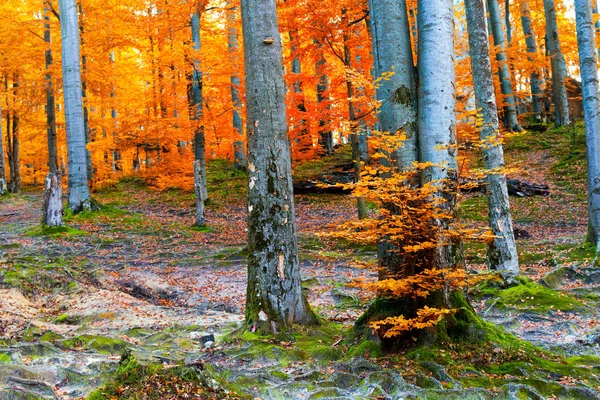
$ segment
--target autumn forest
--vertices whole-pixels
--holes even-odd
[[[597,265],[600,237],[600,17],[596,0],[183,0],[0,0],[0,400],[46,399],[600,399],[600,270]]]

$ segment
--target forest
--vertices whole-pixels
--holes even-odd
[[[351,399],[600,399],[600,178],[600,13],[594,0],[0,0],[0,400]]]

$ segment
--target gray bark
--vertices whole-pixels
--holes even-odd
[[[274,0],[241,0],[245,60],[248,152],[248,190],[247,194],[248,216],[248,281],[246,301],[246,322],[249,327],[274,332],[293,323],[315,323],[315,318],[302,292],[298,260],[289,143],[287,136],[281,41],[277,21],[276,5]]]
[[[526,0],[522,0],[521,7],[521,21],[526,41],[527,51],[530,54],[535,55],[537,52],[537,48],[536,39],[530,14],[529,6]],[[542,83],[539,70],[537,70],[530,75],[530,84],[534,118],[537,122],[542,120],[542,101],[543,97],[542,88]],[[533,61],[533,57],[529,57],[529,61]]]
[[[453,209],[457,178],[456,141],[454,39],[453,0],[418,0],[418,33],[419,75],[418,98],[418,136],[420,161],[425,163],[430,162],[435,165],[422,170],[421,183],[433,182],[440,187],[439,196],[445,199],[444,207],[449,212]],[[439,244],[436,254],[435,268],[448,268],[456,265],[458,247],[453,245]],[[440,226],[446,226],[445,222],[440,221]]]
[[[200,161],[194,161],[194,185],[196,197],[196,220],[195,225],[201,227],[205,225],[205,203],[206,199],[204,196],[205,190],[203,182],[203,178],[204,172],[203,167]]]
[[[415,71],[410,35],[410,29],[405,0],[369,0],[375,72],[377,78],[387,73],[394,73],[389,78],[381,80],[377,89],[377,99],[382,103],[379,109],[378,118],[381,130],[392,133],[405,133],[407,137],[400,148],[395,151],[395,158],[398,166],[402,171],[412,168],[414,162],[418,161],[417,138],[417,93]]]
[[[592,10],[594,17],[595,15],[596,20],[594,25],[595,27],[596,36],[600,36],[600,18],[599,20],[597,16],[598,14],[598,0],[592,0]],[[598,57],[600,57],[600,47],[596,47],[598,48]]]
[[[42,225],[51,227],[62,226],[62,217],[63,213],[62,200],[62,175],[58,172],[49,172],[45,179],[45,190],[42,219]]]
[[[77,10],[75,0],[59,0],[61,19],[63,87],[64,97],[67,140],[68,164],[69,208],[76,213],[91,208],[91,202],[88,184],[88,178],[86,156],[85,125],[84,127],[79,45],[80,47]]]
[[[552,86],[553,92],[553,100],[555,108],[555,126],[562,126],[570,124],[570,117],[567,92],[565,84],[566,74],[565,62],[564,57],[560,48],[558,27],[554,0],[544,0],[544,6],[546,22],[546,44],[551,63]]]
[[[88,181],[91,181],[93,177],[93,167],[91,153],[87,148],[87,144],[89,144],[91,140],[91,132],[89,124],[89,111],[87,105],[87,55],[83,52],[81,55],[81,78],[83,113],[84,126],[86,149],[86,164],[88,179]],[[83,20],[84,14],[82,6],[80,2],[78,6],[81,19],[79,20],[80,40],[80,52],[84,47],[85,43],[84,39],[85,31]]]
[[[206,160],[205,137],[203,117],[203,95],[202,91],[203,81],[203,76],[199,60],[195,59],[193,62],[192,92],[191,111],[191,118],[196,124],[194,136],[194,147],[195,161],[199,162],[201,168],[202,192],[202,196],[204,200],[208,199],[207,185],[206,180]],[[197,9],[191,19],[193,47],[197,51],[201,49],[200,34],[200,9]]]
[[[237,137],[234,141],[234,167],[239,169],[246,167],[246,160],[244,148],[244,135],[241,114],[241,101],[240,90],[241,82],[238,73],[238,67],[237,56],[239,48],[238,39],[238,33],[236,27],[236,8],[227,3],[228,43],[229,58],[231,71],[230,79],[233,110],[232,118],[234,133]]]
[[[489,223],[495,238],[488,248],[487,260],[489,268],[499,271],[505,280],[511,281],[519,272],[518,258],[513,230],[507,187],[506,176],[499,170],[504,168],[504,159],[502,146],[499,142],[500,136],[498,117],[489,51],[488,37],[485,25],[485,14],[483,0],[465,0],[465,5],[468,33],[469,47],[477,110],[481,117],[481,124],[479,129],[484,161],[484,167],[490,172],[487,177],[488,185],[487,192],[489,215]]]
[[[45,53],[46,75],[46,110],[47,132],[48,154],[48,161],[49,171],[54,173],[58,172],[58,159],[57,142],[56,119],[56,109],[55,102],[53,78],[50,72],[50,68],[53,63],[51,32],[50,29],[47,4],[44,0],[44,39],[48,47]]]
[[[582,93],[586,134],[587,161],[588,197],[588,240],[598,247],[600,240],[600,97],[599,93],[600,87],[598,79],[597,51],[591,5],[589,0],[575,0],[577,36],[582,84]]]
[[[6,176],[5,158],[4,145],[4,140],[2,120],[2,105],[0,101],[0,195],[4,195],[7,191]]]
[[[496,58],[498,65],[498,74],[500,81],[501,91],[504,98],[504,119],[506,128],[510,130],[523,131],[518,121],[515,102],[511,80],[511,76],[506,54],[506,44],[504,36],[504,29],[499,8],[498,0],[487,0],[492,34],[497,51]]]
[[[326,94],[329,88],[329,79],[326,72],[326,62],[322,50],[322,44],[318,43],[319,58],[316,63],[316,71],[319,77],[319,80],[317,84],[317,100],[319,104],[324,103],[329,100]],[[328,128],[330,123],[329,119],[321,118],[319,122],[319,142],[324,152],[328,154],[333,154],[333,132]],[[328,104],[323,111],[328,112],[330,108]]]
[[[13,93],[14,99],[12,117],[12,132],[8,132],[9,142],[8,140],[9,148],[10,180],[8,185],[9,193],[20,193],[21,185],[20,156],[20,117],[16,110],[16,100],[18,97],[19,87],[20,87],[18,74],[16,72],[13,77]]]

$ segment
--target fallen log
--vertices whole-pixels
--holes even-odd
[[[335,172],[316,177],[311,180],[306,180],[294,181],[293,185],[295,194],[327,193],[334,194],[346,194],[352,191],[339,185],[347,184],[353,182],[353,172]],[[545,196],[549,195],[550,191],[547,185],[531,183],[514,179],[507,179],[507,186],[509,195],[520,197]],[[461,179],[461,192],[465,193],[480,192],[485,192],[487,183],[486,179]]]

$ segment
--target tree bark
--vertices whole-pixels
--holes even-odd
[[[74,213],[91,209],[91,202],[88,181],[86,148],[81,79],[78,20],[76,4],[75,0],[59,0],[59,5],[61,16],[62,55],[63,85],[67,139],[68,165],[69,207]]]
[[[228,43],[229,58],[231,71],[230,79],[233,111],[232,118],[235,138],[234,141],[234,167],[237,169],[246,169],[246,159],[244,147],[244,136],[241,113],[241,98],[240,93],[241,81],[238,74],[239,72],[237,59],[239,50],[238,37],[238,33],[236,27],[236,14],[237,8],[232,6],[228,1],[227,5]]]
[[[93,177],[93,167],[91,153],[87,148],[87,146],[91,140],[91,131],[89,123],[89,111],[87,105],[87,54],[82,50],[81,59],[81,79],[82,95],[83,115],[86,150],[86,164],[88,179],[88,181],[91,181]],[[84,49],[85,43],[84,35],[85,35],[84,19],[85,14],[81,2],[78,6],[80,18],[78,18],[79,22],[80,38],[80,49]]]
[[[44,1],[44,39],[48,46],[45,53],[46,77],[46,110],[47,132],[48,154],[48,161],[49,171],[53,173],[58,172],[58,157],[57,142],[56,119],[56,107],[55,102],[53,78],[50,72],[50,68],[53,63],[51,32],[49,22],[48,9],[46,1]]]
[[[544,0],[544,6],[546,22],[546,33],[547,49],[550,57],[551,65],[553,100],[555,108],[555,126],[562,126],[570,124],[570,117],[568,99],[565,83],[566,75],[565,61],[560,46],[556,12],[554,0]]]
[[[246,85],[248,154],[248,190],[247,194],[248,216],[248,281],[246,301],[246,323],[250,329],[259,329],[264,332],[275,332],[294,323],[314,324],[316,320],[302,291],[298,259],[289,144],[287,133],[282,58],[282,48],[277,19],[275,0],[241,0],[244,45]]]
[[[589,0],[575,0],[577,36],[582,84],[582,93],[586,134],[587,161],[588,197],[588,240],[597,247],[600,243],[600,105],[597,56],[594,27],[591,4]]]
[[[201,171],[200,177],[202,185],[201,184],[203,202],[207,200],[208,196],[206,178],[206,158],[205,137],[203,115],[203,76],[199,59],[194,59],[193,66],[191,110],[191,119],[195,122],[194,145],[194,149],[195,161],[199,163]],[[193,45],[195,50],[199,51],[201,47],[200,34],[200,7],[199,5],[191,19]]]
[[[0,195],[3,195],[7,193],[6,172],[5,162],[4,139],[3,131],[2,116],[2,103],[0,100]]]
[[[317,84],[317,102],[321,105],[325,103],[329,100],[327,93],[329,89],[329,78],[326,71],[326,62],[322,48],[322,43],[317,43],[317,46],[319,54],[316,64],[316,71],[319,77],[319,80]],[[325,153],[329,155],[333,154],[334,149],[333,140],[333,133],[329,127],[330,122],[329,117],[329,113],[330,107],[327,103],[325,107],[321,106],[321,112],[326,114],[326,118],[321,118],[319,122],[319,143]]]
[[[506,128],[510,130],[519,131],[523,131],[518,121],[515,100],[512,87],[510,71],[506,54],[506,43],[504,37],[504,30],[499,8],[498,0],[487,0],[492,33],[494,43],[497,48],[496,59],[498,63],[498,75],[500,80],[501,92],[503,96],[504,112],[504,119]]]
[[[481,123],[479,129],[485,168],[488,172],[488,184],[487,193],[489,214],[489,223],[495,238],[488,246],[487,262],[490,269],[499,271],[505,280],[510,281],[519,273],[518,258],[511,217],[506,178],[501,170],[504,166],[504,159],[502,146],[500,142],[500,133],[489,50],[488,37],[485,25],[485,13],[483,0],[465,0],[469,47],[477,111],[481,116]]]
[[[62,226],[62,217],[63,213],[62,200],[62,175],[58,172],[49,172],[45,179],[45,190],[42,219],[42,225],[51,227]]]
[[[375,75],[379,77],[392,73],[389,78],[380,80],[377,90],[377,99],[381,104],[378,114],[379,123],[382,131],[388,132],[399,135],[405,133],[406,138],[393,156],[396,160],[398,168],[403,171],[413,168],[413,163],[418,161],[417,136],[417,93],[415,71],[410,34],[410,29],[405,0],[369,0],[374,59]]]
[[[195,225],[199,227],[205,226],[205,200],[204,195],[205,191],[203,185],[203,167],[201,162],[197,160],[194,163],[194,185],[196,197],[196,220]]]
[[[529,61],[533,63],[533,58],[537,53],[537,48],[536,39],[530,14],[529,6],[527,0],[522,0],[521,7],[521,21],[526,42],[527,52],[533,56],[529,56]],[[539,69],[537,69],[530,75],[530,84],[534,119],[539,122],[542,120],[542,101],[543,97],[542,86]]]
[[[14,101],[13,101],[12,124],[12,132],[9,132],[9,153],[10,175],[10,181],[8,187],[10,193],[20,193],[21,185],[20,156],[20,117],[16,108],[20,85],[19,82],[19,77],[16,72],[13,76],[13,95]]]

